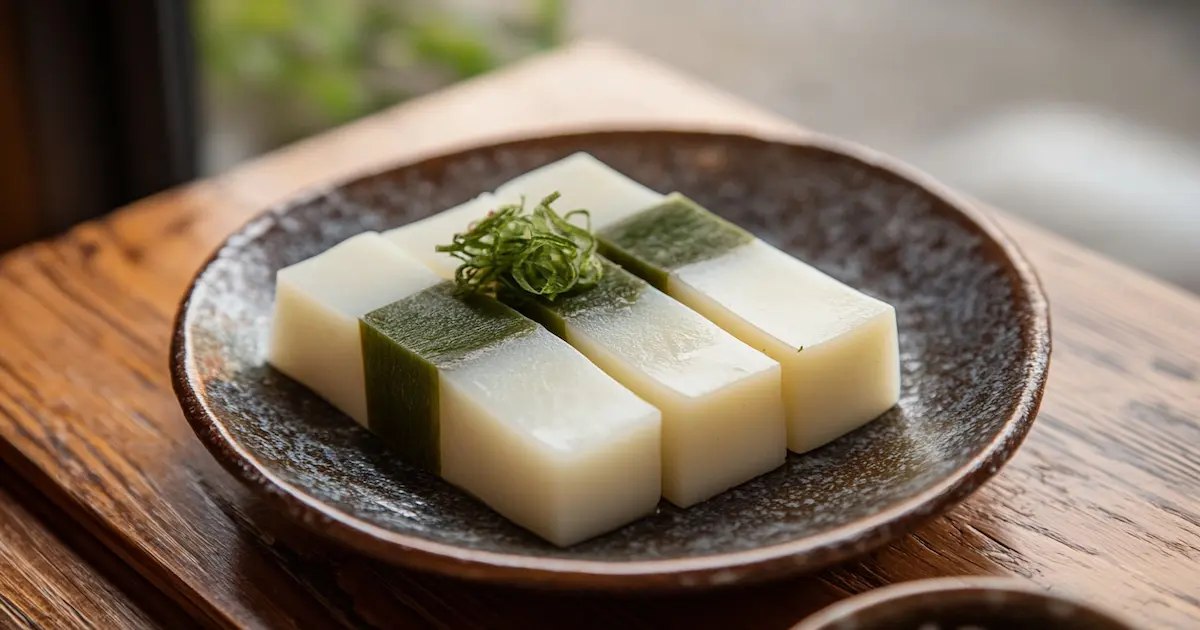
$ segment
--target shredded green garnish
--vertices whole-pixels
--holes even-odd
[[[455,280],[460,290],[467,293],[494,292],[504,287],[537,295],[553,300],[559,295],[596,286],[604,272],[596,253],[599,241],[591,234],[590,215],[587,210],[577,208],[560,217],[550,205],[561,196],[557,191],[542,199],[530,212],[526,212],[524,197],[520,203],[502,206],[469,226],[466,232],[453,235],[453,243],[436,246],[436,251],[447,253],[462,261],[455,274]],[[583,227],[570,222],[573,217],[583,217]]]

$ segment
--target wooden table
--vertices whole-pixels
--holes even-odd
[[[227,174],[151,197],[61,237],[19,250],[0,261],[0,457],[95,539],[202,623],[217,627],[531,627],[552,624],[575,627],[786,627],[813,610],[851,593],[906,579],[961,574],[1016,575],[1114,607],[1152,628],[1200,628],[1200,300],[997,212],[1001,221],[1037,266],[1053,304],[1055,354],[1044,408],[1025,446],[999,476],[955,510],[869,557],[816,575],[748,589],[656,597],[538,593],[469,584],[389,567],[327,545],[277,518],[219,468],[194,438],[180,414],[167,377],[167,346],[174,308],[193,272],[217,242],[253,213],[298,191],[387,165],[493,139],[584,127],[666,127],[720,129],[802,139],[806,132],[775,116],[618,49],[587,42],[393,109],[255,160]],[[29,531],[15,545],[33,550],[1,555],[0,612],[37,618],[38,597],[11,598],[12,583],[45,580],[47,557],[53,565],[68,553],[23,512],[0,514],[0,532],[14,519]],[[86,605],[107,582],[86,581],[57,596],[103,627],[117,620],[134,626],[152,617],[136,610],[103,614]]]
[[[0,627],[61,628],[81,627],[146,629],[164,627],[184,630],[200,626],[163,594],[80,528],[5,465],[0,464]]]

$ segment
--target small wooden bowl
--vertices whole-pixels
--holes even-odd
[[[1073,598],[1050,593],[1026,581],[1004,578],[967,577],[920,580],[880,588],[835,604],[793,626],[792,630],[1127,630],[1138,630],[1109,613]]]

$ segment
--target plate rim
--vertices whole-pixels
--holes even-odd
[[[988,597],[996,594],[1036,602],[1042,605],[1066,604],[1078,609],[1083,613],[1106,624],[1101,630],[1135,630],[1128,620],[1109,607],[1093,602],[1070,590],[1064,592],[1044,587],[1028,579],[1011,576],[972,576],[968,575],[925,578],[894,583],[849,596],[809,615],[792,626],[789,630],[832,630],[845,627],[859,615],[879,614],[891,609],[901,608],[923,599],[947,595]]]
[[[605,590],[681,590],[758,582],[816,570],[862,555],[895,539],[960,502],[997,473],[1024,441],[1038,412],[1044,393],[1052,350],[1049,303],[1041,283],[1029,260],[989,213],[926,174],[901,161],[843,139],[812,133],[796,136],[761,134],[742,130],[732,131],[621,127],[524,136],[466,145],[365,171],[301,191],[253,215],[223,239],[193,275],[174,317],[170,354],[171,383],[186,420],[211,455],[228,471],[263,499],[323,537],[397,565],[474,580],[549,588]],[[1003,255],[1014,285],[1014,300],[1023,301],[1021,335],[1030,352],[1021,360],[1026,372],[1015,408],[1004,420],[1000,431],[974,457],[925,490],[886,509],[815,535],[748,550],[693,557],[652,560],[608,561],[542,557],[465,548],[383,528],[334,509],[277,476],[246,450],[214,416],[204,399],[189,344],[190,308],[199,280],[228,247],[254,225],[281,214],[321,193],[423,162],[448,160],[482,151],[558,142],[646,135],[707,140],[716,143],[752,143],[815,150],[839,155],[907,181],[940,200],[971,230],[986,238]]]

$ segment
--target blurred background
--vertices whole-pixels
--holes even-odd
[[[45,182],[48,162],[90,183],[96,194],[20,190],[9,168],[7,196],[26,194],[33,206],[57,208],[31,228],[43,233],[191,177],[216,173],[272,148],[583,37],[607,39],[637,50],[819,131],[849,138],[903,158],[972,195],[1185,288],[1200,292],[1200,1],[1168,0],[212,0],[97,3],[92,16],[103,28],[85,28],[58,2],[27,1],[0,11],[0,49],[13,48],[8,71],[0,51],[0,95],[7,76],[27,94],[24,107],[11,107],[42,135],[28,141],[31,180]],[[93,116],[93,125],[65,130],[32,119],[66,94]],[[83,138],[120,147],[115,158],[98,148],[48,160],[62,142]],[[55,52],[43,40],[71,36],[84,43]],[[124,166],[114,175],[97,174],[97,160]],[[0,161],[19,160],[12,149],[0,149]],[[77,78],[40,81],[45,72]],[[0,137],[5,137],[5,107],[0,104]],[[113,84],[115,96],[95,97]]]

